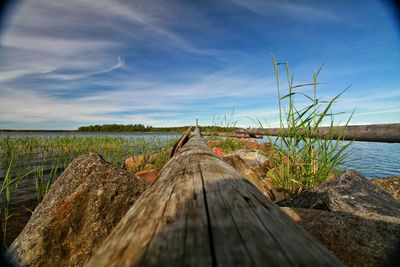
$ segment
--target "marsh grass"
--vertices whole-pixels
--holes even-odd
[[[130,156],[134,155],[143,154],[147,156],[157,151],[163,151],[175,142],[177,138],[141,138],[99,137],[2,137],[0,140],[0,159],[1,169],[0,173],[1,181],[0,194],[2,230],[3,236],[3,250],[5,247],[5,243],[7,231],[7,223],[11,217],[10,208],[13,205],[12,194],[19,190],[18,185],[22,180],[30,180],[34,181],[36,205],[40,203],[51,187],[53,183],[74,158],[91,152],[101,154],[105,160],[117,167],[122,167],[125,159]],[[154,163],[160,169],[168,159],[168,153],[161,153]],[[145,166],[141,166],[138,170],[142,170]]]
[[[209,140],[217,140],[216,146],[222,148],[223,152],[227,154],[227,153],[231,153],[241,149],[245,149],[246,147],[245,143],[237,139],[228,137],[210,137],[206,139]]]
[[[231,113],[227,115],[225,112],[223,116],[214,114],[211,125],[213,125],[210,127],[219,127],[224,128],[224,131],[229,132],[233,132],[236,128],[238,121],[234,119],[235,115],[235,107],[232,107]],[[217,129],[217,131],[219,130],[221,129]]]
[[[340,132],[335,132],[340,136],[336,139],[333,139],[335,116],[343,113],[333,113],[332,110],[333,105],[337,100],[347,89],[347,88],[335,96],[331,100],[323,101],[317,97],[318,76],[322,67],[313,73],[313,83],[294,85],[293,80],[293,76],[290,74],[289,63],[277,63],[274,56],[271,56],[275,74],[278,100],[280,131],[279,135],[274,141],[270,140],[274,152],[270,156],[276,166],[267,173],[272,178],[273,186],[276,188],[284,189],[289,195],[293,195],[313,187],[318,184],[325,181],[334,174],[337,168],[344,163],[349,152],[347,149],[351,143],[342,144],[343,136],[346,127]],[[288,88],[288,92],[282,96],[279,75],[279,67],[284,65]],[[329,125],[330,129],[328,135],[321,135],[318,129],[323,123]],[[309,102],[300,109],[295,101],[299,96]],[[309,87],[310,85],[313,89],[313,95],[310,96],[298,89],[305,87]],[[344,125],[347,126],[354,112],[354,110]],[[257,118],[259,125],[263,127],[261,121]]]
[[[230,153],[235,151],[241,149],[245,148],[245,144],[236,138],[228,137],[208,136],[210,137],[206,137],[206,140],[216,140],[215,146],[221,147],[224,153]],[[222,116],[218,115],[218,116],[214,114],[212,121],[212,126],[217,127],[223,127],[225,133],[226,132],[231,133],[235,131],[238,121],[239,120],[235,120],[235,109],[233,106],[230,115],[225,114]]]

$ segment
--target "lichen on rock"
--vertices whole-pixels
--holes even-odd
[[[7,251],[15,263],[22,266],[81,266],[85,264],[93,253],[139,196],[148,186],[148,182],[138,179],[133,175],[124,170],[113,167],[96,153],[76,158],[59,177],[43,200],[35,210],[31,218],[23,230]]]

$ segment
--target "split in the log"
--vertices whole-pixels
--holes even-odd
[[[322,137],[322,138],[326,137],[334,139],[361,141],[377,142],[400,143],[400,123],[395,123],[391,124],[386,124],[364,125],[345,126],[323,127],[318,127],[317,131],[318,135],[313,135],[307,132],[300,132],[298,133],[308,137],[315,138]],[[241,134],[256,134],[254,135],[263,134],[273,136],[285,136],[287,132],[287,128],[282,130],[278,128],[267,128],[263,129],[240,129],[235,131],[236,133]]]
[[[180,138],[174,145],[171,151],[170,158],[172,158],[177,151],[186,143],[189,138],[190,132],[191,134],[192,127],[189,127]]]

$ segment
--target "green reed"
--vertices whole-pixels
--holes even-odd
[[[322,67],[313,73],[313,83],[294,85],[288,62],[282,63],[278,63],[272,55],[272,61],[275,74],[278,97],[278,102],[280,125],[280,129],[279,134],[275,141],[271,142],[273,146],[274,152],[270,157],[275,162],[276,167],[270,170],[268,174],[272,179],[273,187],[284,189],[290,196],[310,188],[322,182],[326,181],[345,160],[348,153],[347,149],[351,143],[341,144],[346,127],[339,132],[334,129],[334,116],[343,113],[332,113],[332,106],[347,88],[328,101],[323,101],[317,97],[318,77]],[[279,73],[279,66],[284,66],[288,87],[288,92],[282,96]],[[301,97],[310,103],[299,109],[295,101],[297,97]],[[329,133],[324,135],[320,133],[318,128],[323,123],[329,125]],[[314,89],[312,96],[300,91],[299,88],[310,86]],[[347,126],[354,112],[350,116],[345,124]],[[263,126],[259,119],[257,119],[259,124]],[[334,139],[334,133],[339,136]]]
[[[90,153],[97,153],[102,155],[105,160],[117,167],[122,167],[125,159],[130,156],[134,155],[143,154],[147,155],[159,151],[163,148],[171,146],[176,138],[131,138],[109,137],[2,137],[0,140],[0,177],[2,181],[0,189],[0,198],[2,198],[1,216],[3,237],[5,242],[7,230],[7,222],[12,215],[9,211],[12,204],[12,194],[18,190],[18,183],[24,179],[31,179],[35,182],[36,204],[39,204],[61,172],[65,169],[72,160],[78,156]],[[167,160],[167,153],[162,159],[158,159],[157,166],[160,167]]]

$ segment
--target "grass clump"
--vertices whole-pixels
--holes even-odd
[[[243,149],[247,148],[246,147],[245,143],[240,140],[239,139],[226,137],[227,138],[221,137],[207,137],[207,142],[210,148],[217,147],[223,148],[222,149],[224,153],[231,153],[238,150]]]
[[[236,151],[240,149],[244,149],[246,147],[244,143],[242,141],[232,138],[224,138],[226,139],[222,140],[219,146],[220,147],[223,149],[224,153],[230,153]]]
[[[280,127],[280,132],[274,142],[271,141],[274,153],[270,156],[276,166],[267,173],[272,179],[273,187],[283,189],[290,196],[311,188],[320,183],[325,181],[334,174],[337,168],[344,163],[349,152],[347,149],[351,143],[342,144],[345,127],[339,132],[334,129],[334,116],[340,113],[332,113],[332,106],[347,88],[331,99],[327,101],[323,101],[317,97],[317,88],[318,84],[317,79],[322,67],[313,73],[313,82],[308,84],[293,85],[293,77],[290,73],[288,62],[278,63],[272,55],[272,60],[275,72],[279,109]],[[288,92],[282,96],[282,92],[280,87],[279,72],[280,65],[285,67],[288,88]],[[313,89],[313,95],[308,95],[298,89],[311,85]],[[329,127],[329,133],[322,135],[318,129],[323,123]],[[299,108],[295,100],[300,96],[307,104]],[[347,126],[353,114],[351,114],[345,125]],[[334,139],[334,133],[339,136]],[[262,123],[258,120],[259,123],[262,127]]]

